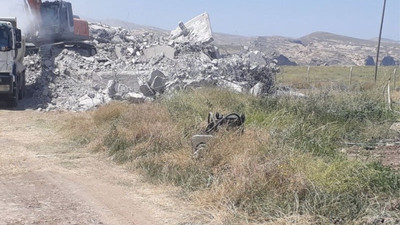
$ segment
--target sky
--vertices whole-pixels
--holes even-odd
[[[174,29],[180,21],[184,22],[204,12],[209,12],[213,31],[216,32],[247,36],[267,36],[276,35],[297,38],[318,31],[322,31],[359,38],[370,39],[379,36],[379,29],[383,5],[383,0],[68,0],[73,4],[74,14],[78,15],[83,18],[102,19],[117,19],[141,25],[147,25],[170,30]],[[400,0],[387,0],[383,32],[382,37],[400,41]],[[0,0],[0,4],[14,4],[25,0]],[[1,7],[0,12],[7,11],[7,7]]]

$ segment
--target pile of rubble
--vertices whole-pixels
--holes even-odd
[[[25,60],[27,68],[27,81],[32,99],[32,104],[41,109],[46,110],[61,109],[78,111],[87,110],[113,100],[125,100],[137,103],[154,99],[163,94],[171,93],[176,90],[195,87],[208,86],[217,86],[231,89],[240,92],[248,92],[257,95],[267,94],[273,92],[274,76],[278,69],[273,61],[267,59],[262,53],[249,50],[246,54],[221,56],[217,48],[212,43],[212,33],[208,15],[205,13],[186,23],[179,23],[179,27],[170,33],[144,33],[140,34],[120,28],[97,23],[90,24],[90,30],[97,51],[95,55],[83,49],[67,49],[48,46],[42,46],[38,54],[27,56]]]

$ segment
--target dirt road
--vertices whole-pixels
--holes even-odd
[[[157,187],[143,182],[141,177],[120,166],[114,164],[105,157],[91,153],[75,145],[67,139],[62,137],[55,126],[65,119],[66,113],[44,113],[33,111],[12,111],[0,109],[0,224],[141,224],[203,224],[207,215],[177,197],[179,193],[174,187]]]

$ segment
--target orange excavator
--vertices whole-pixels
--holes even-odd
[[[96,50],[90,41],[89,30],[89,26],[87,21],[81,19],[77,16],[73,15],[72,4],[69,2],[60,0],[43,2],[40,0],[24,0],[27,9],[30,11],[34,21],[27,37],[27,41],[32,43],[38,47],[45,44],[64,45],[72,46],[89,50],[91,55],[95,54]]]

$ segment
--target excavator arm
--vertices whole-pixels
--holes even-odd
[[[26,5],[28,6],[33,14],[39,18],[40,18],[40,11],[42,3],[42,1],[40,0],[25,0]]]
[[[22,0],[24,1],[27,15],[31,18],[31,22],[28,27],[26,33],[25,32],[27,42],[31,43],[35,43],[37,40],[38,35],[40,31],[41,23],[41,12],[42,0]],[[34,52],[36,48],[37,47],[31,47],[30,48],[29,43],[27,47],[28,53],[32,48]]]

